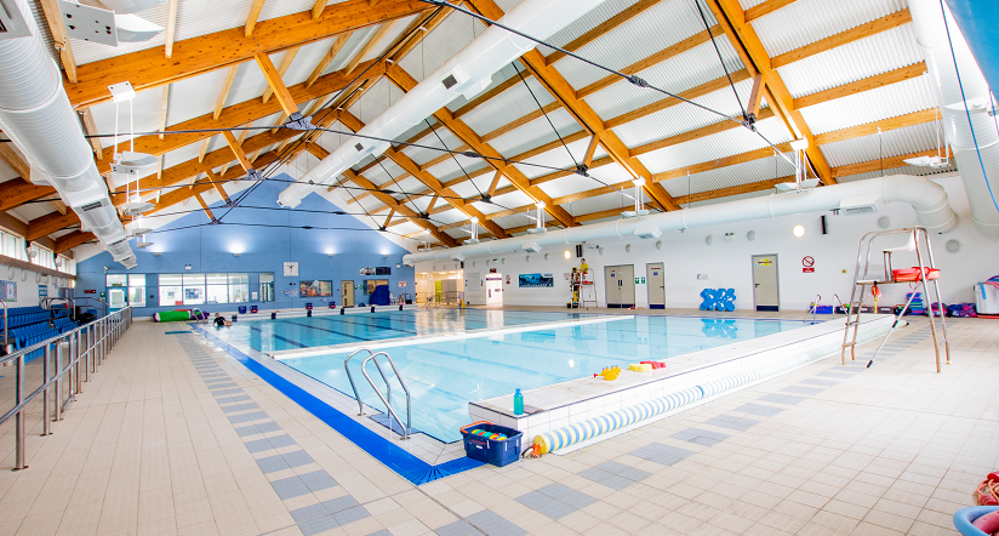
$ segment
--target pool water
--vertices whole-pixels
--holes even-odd
[[[217,330],[218,335],[234,345],[246,345],[263,352],[429,335],[463,332],[468,336],[432,342],[395,343],[387,349],[412,394],[413,428],[447,443],[460,440],[459,427],[472,422],[467,409],[468,402],[511,394],[517,389],[530,389],[589,376],[605,367],[673,357],[785,331],[808,325],[799,321],[640,316],[599,317],[592,315],[472,310],[409,311],[248,322]],[[353,397],[342,363],[352,349],[307,357],[284,357],[281,363]],[[385,408],[359,370],[363,359],[351,359],[351,372],[363,401],[375,408]],[[385,372],[393,386],[392,406],[405,421],[405,399],[389,366],[383,362]],[[383,383],[375,367],[369,364],[368,372],[384,394]],[[492,330],[520,326],[519,332],[492,334]],[[536,330],[529,329],[531,324],[539,324]]]

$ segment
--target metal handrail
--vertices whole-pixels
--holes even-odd
[[[6,301],[0,298],[0,302],[3,306],[4,316],[4,331],[3,346],[4,354],[8,354],[7,353],[8,348],[7,343],[9,335],[8,336],[9,323],[8,310],[8,306]]]
[[[364,414],[363,403],[349,369],[348,364],[351,358],[352,358],[359,353],[366,351],[370,356],[374,352],[368,348],[361,348],[347,356],[347,357],[344,361],[344,368],[355,397],[359,406],[359,411],[358,416],[363,416]]]
[[[833,309],[832,313],[833,319],[835,318],[836,310],[836,304],[838,303],[840,308],[841,308],[845,311],[846,311],[845,306],[841,300],[838,296],[838,294],[834,293],[833,296]]]
[[[49,435],[51,422],[62,420],[62,413],[83,389],[84,382],[90,382],[90,376],[104,360],[132,323],[132,311],[130,306],[80,327],[1,357],[0,365],[16,362],[15,395],[15,406],[0,416],[0,426],[11,418],[15,418],[15,470],[27,469],[25,442],[27,405],[39,395],[43,394],[43,436]],[[28,354],[44,348],[44,357],[42,361],[43,383],[29,395],[25,391],[26,375],[25,368]],[[50,392],[54,393],[54,402],[51,409],[54,413],[54,419],[50,418]],[[63,366],[63,344],[67,347],[68,362]],[[64,377],[69,387],[68,392],[64,399],[63,393]],[[54,361],[51,351],[54,345],[55,349]],[[55,367],[50,376],[50,365]]]
[[[808,316],[811,315],[813,324],[815,322],[816,312],[817,307],[818,307],[821,300],[821,295],[817,294],[815,299],[810,308],[809,312],[806,313],[805,318],[807,321]]]
[[[401,376],[390,355],[385,352],[379,352],[371,355],[362,362],[361,371],[377,395],[386,406],[387,410],[391,417],[395,419],[402,429],[400,440],[410,439],[410,435],[409,431],[412,427],[411,416],[411,394]],[[377,388],[365,369],[368,362],[374,360],[376,367],[381,375],[386,384],[387,389],[390,397],[391,388],[382,368],[377,359],[378,355],[384,355],[387,359],[406,395],[407,415],[407,421],[405,425],[390,404],[390,398],[387,400]]]

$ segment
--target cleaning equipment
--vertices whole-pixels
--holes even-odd
[[[480,421],[460,428],[467,457],[501,467],[518,460],[520,454],[522,432],[511,428],[504,427],[485,421]]]
[[[514,414],[519,416],[524,414],[524,398],[520,388],[517,388],[514,397]]]

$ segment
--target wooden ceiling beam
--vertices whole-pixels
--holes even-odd
[[[773,57],[770,64],[772,70],[780,67],[821,53],[907,24],[912,21],[909,9],[906,8],[880,18],[780,55]]]
[[[244,34],[246,38],[252,37],[253,32],[266,0],[253,0],[246,24]]]
[[[545,209],[557,220],[566,227],[575,226],[572,217],[561,208],[550,203],[551,199],[544,191],[539,188],[531,186],[528,178],[515,167],[502,161],[502,155],[488,144],[481,141],[477,134],[460,119],[455,119],[452,114],[446,107],[434,113],[438,121],[444,125],[460,140],[471,147],[478,153],[487,157],[486,163],[495,170],[500,171],[515,185],[535,201],[544,201],[546,205]],[[416,81],[397,64],[393,63],[387,69],[386,76],[404,92],[408,92],[417,85]]]
[[[48,236],[48,235],[70,226],[79,224],[80,220],[74,212],[70,212],[66,214],[61,214],[58,212],[52,212],[28,222],[27,232],[25,236],[25,240],[32,241]]]
[[[834,100],[840,98],[871,90],[920,77],[927,71],[925,62],[918,63],[869,77],[860,80],[794,99],[793,103],[794,109],[800,109]]]
[[[480,224],[496,236],[504,238],[508,237],[503,228],[486,220],[486,216],[473,206],[471,202],[464,201],[457,193],[442,184],[439,179],[427,172],[419,169],[418,165],[402,152],[390,146],[385,153],[394,163],[411,174],[449,204],[470,218],[475,217],[479,218]],[[354,132],[361,130],[364,125],[360,120],[347,111],[341,111],[339,115],[339,121]]]
[[[59,196],[53,187],[45,186],[41,186],[33,184],[21,178],[15,178],[10,180],[0,183],[0,211],[6,211],[36,200],[41,199],[47,196]]]
[[[0,143],[0,159],[8,165],[19,176],[26,181],[30,181],[31,170],[29,166],[13,148],[13,142]]]
[[[282,75],[274,65],[269,56],[265,54],[256,54],[255,59],[269,85],[269,89],[273,92],[286,115],[290,116],[299,111],[297,104],[294,98],[282,80]],[[265,102],[269,99],[265,92],[263,101]],[[290,50],[288,54],[293,53]]]
[[[249,171],[254,167],[242,147],[238,142],[233,134],[229,131],[223,131],[223,135],[229,147],[237,158],[244,171]]]
[[[395,22],[393,19],[385,22],[380,26],[374,32],[357,53],[348,63],[344,69],[345,73],[349,75],[356,69],[365,56],[371,53],[374,49],[384,38],[392,28]]]
[[[258,53],[272,53],[326,39],[330,37],[430,10],[435,7],[419,0],[384,0],[374,7],[368,5],[367,0],[348,0],[337,4],[337,9],[325,10],[318,19],[312,20],[312,10],[257,22],[252,38],[246,38],[244,26],[175,42],[172,58],[166,59],[162,48],[155,47],[81,65],[77,70],[79,82],[66,87],[72,105],[77,108],[88,107],[112,100],[107,86],[129,80],[137,92],[251,60]]]
[[[282,58],[281,62],[277,69],[278,74],[278,78],[283,78],[294,61],[301,47],[295,47],[288,50]],[[262,99],[262,102],[266,103],[274,94],[274,88],[269,84],[267,89],[265,89]]]
[[[76,247],[92,241],[96,241],[97,237],[93,233],[78,231],[75,231],[59,237],[55,240],[54,253],[61,254],[66,252]]]
[[[209,220],[213,222],[217,221],[216,218],[208,205],[203,198],[200,193],[195,193],[194,196],[201,206],[203,210],[209,219]]]
[[[767,102],[787,126],[795,139],[806,139],[810,145],[805,151],[816,175],[827,185],[836,183],[836,179],[832,176],[830,167],[819,147],[815,138],[799,110],[795,109],[793,99],[755,30],[746,19],[746,15],[737,0],[707,0],[707,4],[724,29],[730,41],[753,76],[762,74]]]
[[[840,166],[833,169],[833,174],[838,177],[854,175],[878,171],[882,169],[890,169],[908,166],[905,160],[927,156],[930,157],[937,156],[939,152],[935,149],[931,149],[898,156],[887,157],[882,160],[875,160],[848,165]]]
[[[64,25],[62,11],[58,0],[40,0],[50,32],[52,36],[54,46],[59,52],[62,69],[68,82],[74,84],[78,83],[78,71],[74,53],[67,33]]]
[[[281,105],[273,100],[263,104],[260,98],[254,98],[243,102],[222,108],[216,120],[214,112],[170,126],[167,131],[189,131],[234,128],[242,126],[282,111]],[[212,137],[218,133],[212,131],[168,135],[161,141],[157,135],[142,136],[135,139],[135,147],[137,151],[157,156]],[[312,87],[306,88],[304,83],[290,87],[289,90],[297,103],[307,102],[344,87],[350,80],[341,70],[324,76]],[[113,148],[109,147],[104,150],[104,160],[98,163],[98,169],[103,174],[109,172]],[[375,65],[363,78],[377,76],[385,70],[383,65]]]
[[[746,11],[746,21],[750,22],[757,19],[774,12],[795,2],[797,0],[768,0],[747,10]]]
[[[179,0],[169,0],[167,26],[166,24],[165,35],[164,56],[168,59],[172,57],[176,33],[176,25],[179,5]]]
[[[635,18],[661,3],[664,0],[640,0],[640,1],[623,10],[567,44],[561,48],[571,52],[575,52]],[[564,58],[565,54],[559,51],[555,51],[546,58],[546,64],[551,65]]]
[[[874,135],[878,133],[878,128],[885,132],[936,121],[939,115],[938,109],[932,108],[882,120],[821,134],[815,137],[819,146],[864,136]]]
[[[306,82],[306,88],[310,87],[314,84],[337,55],[347,43],[353,32],[347,32],[336,37],[333,42],[330,48],[320,60],[309,77]]]
[[[322,14],[327,4],[328,0],[317,0],[314,5],[312,9],[312,19],[317,21]]]

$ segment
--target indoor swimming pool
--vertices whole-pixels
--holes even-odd
[[[345,357],[359,345],[391,342],[389,352],[412,394],[413,428],[444,442],[460,440],[459,427],[471,422],[467,403],[571,380],[591,376],[605,367],[668,358],[770,335],[809,325],[801,321],[734,319],[711,319],[658,316],[616,316],[456,309],[429,311],[402,311],[357,315],[339,315],[247,322],[211,332],[232,345],[247,347],[266,353],[279,350],[282,364],[352,397],[353,393],[343,367]],[[384,408],[360,372],[361,359],[351,359],[351,371],[363,401],[375,409]],[[405,420],[405,400],[387,365],[385,371],[393,385],[393,406]],[[288,350],[345,344],[320,355],[297,357]],[[379,386],[383,385],[374,366],[369,365],[368,372]],[[454,337],[419,340],[431,334]]]

